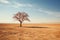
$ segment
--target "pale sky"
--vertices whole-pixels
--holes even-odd
[[[20,23],[12,18],[14,14],[15,14],[19,11],[22,12],[26,12],[29,16],[29,20],[30,18],[31,22],[26,21],[23,23],[60,23],[60,0],[0,0],[0,23]]]

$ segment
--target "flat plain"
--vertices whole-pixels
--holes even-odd
[[[19,24],[4,24],[0,23],[0,40],[60,40],[60,24],[23,24],[23,27],[19,27]]]

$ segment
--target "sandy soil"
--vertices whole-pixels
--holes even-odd
[[[26,25],[23,25],[24,27],[20,27],[18,26],[19,24],[17,25],[17,24],[0,24],[0,40],[60,40],[60,27],[59,24],[55,24],[55,25],[48,25],[48,24],[45,24],[45,26],[40,24],[40,27],[39,24],[36,24],[33,26],[31,25],[28,27],[28,26],[26,27]],[[35,27],[34,27],[35,26]],[[51,27],[50,27],[51,26]]]

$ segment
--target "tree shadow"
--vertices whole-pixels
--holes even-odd
[[[34,27],[23,27],[26,28],[49,28],[47,27],[36,27],[32,26]]]
[[[44,27],[32,26],[23,26],[19,28],[50,28],[48,27]],[[20,26],[15,26],[18,27]]]

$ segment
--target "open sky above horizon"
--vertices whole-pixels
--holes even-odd
[[[21,12],[26,12],[29,16],[29,20],[30,18],[31,22],[26,21],[23,23],[60,23],[60,0],[0,0],[0,23],[20,23],[12,18],[14,14],[15,14],[20,11]]]

